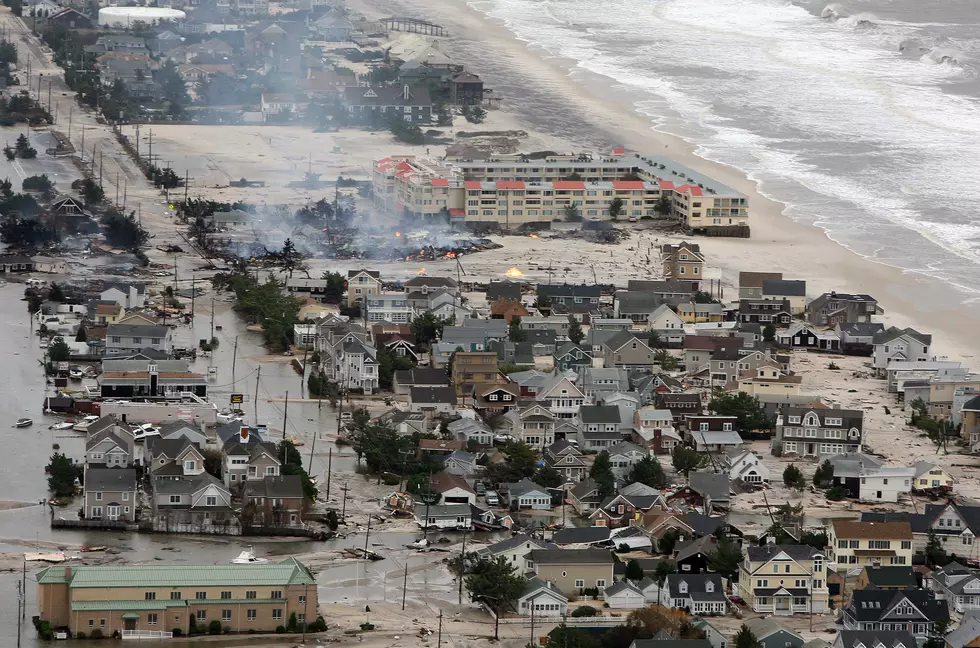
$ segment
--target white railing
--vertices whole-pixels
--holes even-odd
[[[147,630],[127,630],[123,629],[121,636],[122,639],[168,639],[173,637],[173,633],[169,631]]]

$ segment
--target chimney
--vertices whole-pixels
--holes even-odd
[[[411,96],[408,83],[403,86],[403,99],[407,102],[410,98]]]
[[[241,426],[239,434],[239,443],[243,444],[247,444],[249,438],[250,428],[247,426]]]

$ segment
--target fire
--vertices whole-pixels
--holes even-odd
[[[426,274],[426,269],[423,267],[417,271],[417,275],[421,276]]]
[[[395,236],[400,238],[402,235],[402,233],[400,232],[395,232]]]
[[[536,238],[534,239],[540,238],[539,235],[535,234],[531,233],[533,234],[529,234],[530,239],[531,238]]]
[[[505,273],[506,276],[512,278],[520,278],[524,276],[524,275],[520,270],[515,267],[510,267]]]
[[[457,254],[453,252],[449,252],[447,253],[446,253],[445,257],[448,258],[453,259],[451,258],[456,258]]]

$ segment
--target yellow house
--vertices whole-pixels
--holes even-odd
[[[952,476],[940,466],[924,461],[919,461],[914,464],[915,474],[912,486],[914,490],[945,489],[952,489],[954,481]]]
[[[382,284],[379,271],[375,271],[362,269],[348,271],[347,278],[347,306],[350,307],[361,302],[367,297],[376,295],[381,293],[382,288]]]
[[[745,558],[739,567],[738,593],[754,612],[782,615],[822,613],[828,610],[828,592],[825,553],[809,545],[780,545],[771,544],[757,547],[747,547]]]
[[[869,566],[902,565],[911,565],[913,553],[913,537],[910,522],[867,522],[837,519],[832,521],[828,531],[828,557],[832,563],[836,563],[838,571],[844,571],[854,565]]]
[[[778,362],[768,360],[758,366],[753,370],[742,371],[737,382],[737,390],[753,396],[766,395],[800,395],[801,391],[802,376],[796,375],[784,375]]]
[[[96,305],[95,314],[95,320],[97,324],[113,324],[118,322],[125,315],[125,310],[121,304],[114,302],[101,302]]]
[[[105,637],[116,635],[122,638],[170,638],[176,629],[186,635],[191,627],[206,628],[214,621],[236,633],[274,632],[278,626],[286,626],[294,613],[299,623],[315,621],[317,614],[317,586],[311,572],[300,562],[290,558],[279,562],[260,564],[202,565],[173,565],[49,566],[37,573],[39,618],[50,623],[53,628],[68,627],[74,636],[99,634]]]
[[[697,323],[720,322],[723,320],[723,314],[722,305],[715,303],[706,304],[689,302],[678,306],[678,316],[686,323]]]

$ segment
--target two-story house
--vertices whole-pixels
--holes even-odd
[[[540,450],[555,443],[555,418],[549,409],[537,404],[528,406],[515,408],[509,411],[505,416],[510,425],[511,434],[514,438]]]
[[[651,495],[629,495],[619,494],[608,498],[597,507],[589,516],[592,525],[598,527],[618,528],[638,524],[643,515],[655,510],[664,511],[667,507],[663,495],[658,493]]]
[[[566,482],[578,482],[588,475],[589,467],[582,452],[574,445],[563,438],[544,448],[543,457],[546,464],[560,473],[564,477]]]
[[[601,590],[614,582],[614,561],[611,553],[604,549],[546,549],[530,551],[530,556],[536,576],[541,579],[553,583],[565,596],[580,596],[585,588],[597,588]]]
[[[683,429],[688,416],[704,413],[700,392],[679,393],[659,392],[654,399],[654,406],[659,410],[667,410],[672,414],[674,428]]]
[[[517,573],[523,573],[533,570],[535,566],[529,555],[532,551],[541,550],[560,550],[557,545],[526,534],[517,534],[488,546],[483,547],[477,550],[477,555],[482,558],[494,559],[502,557],[507,563],[515,566]]]
[[[252,443],[238,441],[226,444],[222,449],[223,459],[222,475],[226,488],[240,487],[249,480],[260,480],[267,476],[278,476],[280,472],[280,462],[275,444],[270,442],[256,442]]]
[[[846,630],[878,631],[885,630],[910,632],[921,645],[934,635],[934,629],[936,621],[949,619],[949,609],[946,601],[936,599],[932,593],[924,590],[914,590],[894,591],[865,589],[852,592],[851,600],[842,612],[843,625]]]
[[[701,290],[705,259],[701,252],[699,245],[686,242],[682,242],[678,244],[665,244],[661,246],[661,254],[664,278],[670,280],[687,284],[695,291]]]
[[[536,294],[538,298],[545,297],[554,305],[566,306],[570,308],[579,305],[598,305],[601,294],[601,287],[597,285],[547,284],[538,284],[536,288]]]
[[[895,360],[914,361],[928,361],[934,359],[931,353],[932,335],[921,333],[911,328],[900,329],[894,326],[874,334],[872,341],[872,366],[877,376],[884,377],[889,363]]]
[[[944,504],[926,504],[924,513],[889,513],[867,512],[862,513],[861,521],[888,522],[905,522],[911,525],[913,537],[913,553],[924,553],[931,534],[937,537],[948,554],[955,554],[959,559],[974,561],[980,559],[980,542],[975,541],[980,532],[980,506],[968,506],[951,502]]]
[[[86,468],[90,467],[123,468],[132,466],[136,461],[136,450],[132,434],[121,430],[117,430],[115,425],[111,425],[93,433],[86,439],[85,464]]]
[[[682,442],[681,436],[674,427],[674,416],[670,410],[644,407],[637,410],[634,414],[632,436],[634,442],[648,449],[655,454],[662,455],[672,454],[674,448]]]
[[[806,320],[811,324],[834,327],[838,324],[861,323],[872,322],[874,316],[883,314],[883,310],[872,296],[865,294],[852,294],[831,292],[822,294],[807,305],[805,311]]]
[[[763,296],[763,286],[766,280],[783,280],[783,273],[775,272],[740,271],[739,275],[739,295],[740,299],[761,299]]]
[[[115,468],[88,468],[85,473],[83,510],[85,519],[117,521],[115,520],[135,521],[138,504],[137,484],[138,478],[136,470],[132,468],[113,467]]]
[[[244,487],[242,500],[245,504],[242,513],[242,526],[277,527],[294,527],[302,524],[306,501],[304,494],[302,479],[299,475],[268,475],[263,477],[248,480]]]
[[[153,527],[155,531],[196,533],[220,531],[226,532],[237,524],[236,516],[231,506],[231,493],[219,480],[205,472],[195,475],[172,477],[154,477],[152,481],[153,495]]]
[[[727,598],[720,575],[703,573],[697,574],[668,574],[666,581],[666,591],[661,596],[663,605],[674,609],[689,610],[691,614],[709,616],[724,615],[727,611]]]
[[[506,382],[500,375],[498,369],[498,359],[495,352],[477,352],[465,351],[456,353],[453,359],[451,375],[453,384],[457,387],[457,397],[469,397],[476,388],[491,384],[501,384]]]
[[[884,466],[874,468],[869,467],[861,471],[859,476],[858,499],[863,502],[897,502],[911,492],[915,468]]]
[[[620,442],[623,438],[620,428],[620,408],[613,406],[590,405],[580,407],[578,413],[578,439],[579,447],[584,450],[600,451]]]
[[[362,301],[362,316],[366,326],[381,322],[390,322],[396,324],[409,324],[414,318],[414,310],[409,302],[407,293],[401,292],[382,292],[366,296]]]
[[[591,367],[593,360],[591,353],[578,345],[571,342],[566,342],[553,353],[555,368],[558,372],[563,372],[568,370],[577,371],[583,367]]]
[[[125,309],[129,309],[142,308],[145,304],[147,293],[145,284],[110,283],[105,286],[99,297],[100,301],[110,301],[120,305]]]
[[[806,281],[801,280],[768,279],[763,281],[762,290],[762,298],[771,300],[788,302],[791,310],[794,315],[804,313],[806,302]]]
[[[946,601],[949,606],[961,614],[973,614],[980,609],[980,573],[957,562],[953,562],[943,567],[935,569],[925,578],[925,583],[929,590],[934,593],[936,599]]]
[[[740,446],[743,442],[737,430],[738,421],[737,417],[731,416],[709,415],[692,415],[687,417],[686,436],[699,452],[725,452],[727,449]]]
[[[769,483],[770,477],[770,471],[763,463],[760,457],[750,450],[742,447],[732,447],[726,450],[726,454],[722,456],[722,465],[727,468],[731,482],[740,481],[751,484]]]
[[[586,401],[584,394],[569,377],[560,371],[556,372],[548,378],[536,389],[535,401],[552,412],[557,419],[570,419],[574,418]]]
[[[785,545],[770,544],[746,549],[746,556],[739,568],[738,593],[754,612],[782,615],[822,613],[828,610],[829,591],[827,585],[825,553],[808,545]]]
[[[630,387],[628,369],[621,367],[608,367],[604,368],[586,367],[579,370],[579,378],[576,384],[590,404],[596,402],[603,394],[608,393],[628,391]]]
[[[913,538],[911,526],[908,522],[869,522],[835,519],[828,527],[828,546],[827,557],[830,562],[836,564],[839,572],[851,569],[853,565],[870,566],[897,565],[911,565],[913,553]]]
[[[172,348],[172,333],[169,327],[153,324],[144,323],[139,320],[127,320],[108,325],[106,335],[106,356],[130,355],[145,349],[149,349],[170,355]]]
[[[772,453],[777,456],[789,456],[812,457],[827,456],[861,451],[863,440],[863,412],[859,410],[828,409],[800,407],[784,407],[778,414],[776,424],[776,432],[771,443]]]
[[[336,378],[342,390],[350,390],[355,389],[362,390],[366,394],[371,394],[379,388],[379,370],[376,351],[374,347],[358,341],[345,342],[338,350],[336,358]]]
[[[749,299],[740,299],[738,321],[744,324],[759,324],[764,326],[770,324],[777,328],[785,328],[793,322],[793,314],[789,300]]]
[[[603,366],[607,368],[621,367],[628,369],[644,369],[652,371],[656,363],[654,350],[643,340],[637,337],[631,331],[620,331],[604,342],[602,352]]]

